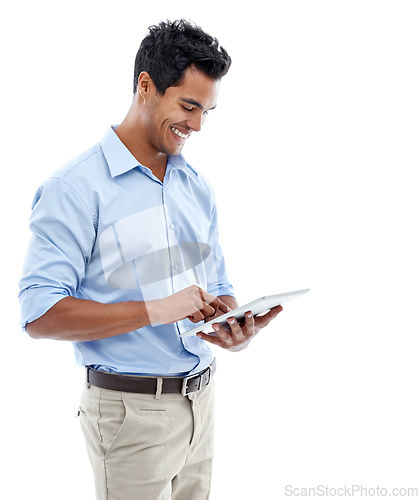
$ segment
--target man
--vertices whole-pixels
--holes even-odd
[[[237,307],[218,240],[217,211],[212,190],[203,176],[187,164],[180,152],[191,134],[200,130],[208,113],[216,107],[221,78],[227,73],[232,60],[217,41],[197,27],[183,20],[151,27],[138,52],[135,64],[133,103],[123,121],[118,127],[111,127],[100,142],[56,172],[36,193],[30,223],[33,234],[20,285],[22,323],[30,337],[73,341],[77,362],[87,367],[87,383],[82,396],[80,415],[99,499],[203,499],[209,496],[213,445],[213,385],[211,381],[215,366],[209,343],[231,350],[240,350],[281,311],[279,307],[256,319],[249,312],[241,325],[231,318],[230,329],[215,325],[218,335],[178,336],[198,322],[221,315]]]

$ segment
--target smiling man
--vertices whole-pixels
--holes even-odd
[[[218,239],[217,211],[213,192],[206,179],[187,163],[180,153],[191,134],[200,130],[208,113],[216,107],[221,80],[231,65],[230,57],[217,41],[198,27],[184,21],[154,25],[141,44],[135,62],[133,103],[120,126],[110,127],[100,142],[61,168],[37,190],[33,204],[30,225],[33,234],[20,283],[22,325],[31,337],[72,341],[78,364],[86,367],[86,380],[79,411],[89,456],[93,469],[98,499],[116,500],[153,499],[201,500],[209,496],[213,450],[213,377],[216,365],[209,343],[234,351],[245,348],[256,334],[280,312],[281,306],[256,319],[249,313],[242,324],[232,319],[229,329],[218,327],[216,336],[179,337],[198,322],[219,316],[237,306]],[[61,368],[54,365],[53,376],[59,377]]]
[[[148,166],[159,179],[163,181],[167,164],[167,156],[175,156],[180,154],[184,145],[192,133],[200,131],[202,126],[209,111],[215,109],[220,86],[220,79],[215,79],[200,70],[195,65],[191,65],[186,68],[181,81],[181,85],[168,87],[163,95],[159,93],[149,73],[143,70],[139,75],[133,103],[126,117],[115,132],[124,144],[141,163]]]

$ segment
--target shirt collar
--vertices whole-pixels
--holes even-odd
[[[190,166],[186,161],[184,157],[180,154],[176,156],[169,156],[168,158],[166,174],[173,170],[177,169],[182,170],[188,175],[193,178],[198,176],[197,171]]]
[[[108,130],[100,142],[101,147],[109,167],[112,177],[120,175],[139,166],[139,163],[126,147],[120,140],[114,130],[117,128],[117,125],[112,125]]]
[[[150,169],[140,164],[137,160],[121,141],[115,132],[118,125],[111,125],[100,142],[101,147],[109,167],[112,178],[122,174],[123,174],[137,167],[145,173],[151,173]],[[192,177],[196,177],[198,174],[186,161],[182,155],[175,156],[168,156],[167,173],[171,170],[176,169],[181,169],[187,174]]]

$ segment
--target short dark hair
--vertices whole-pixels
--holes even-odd
[[[142,71],[148,72],[158,92],[163,95],[168,87],[181,85],[186,69],[193,66],[215,80],[222,78],[228,71],[231,64],[231,59],[225,49],[219,45],[218,40],[205,32],[199,27],[183,19],[172,22],[162,22],[154,26],[150,26],[148,35],[144,38],[136,55],[134,71],[134,94],[137,90],[138,78]]]

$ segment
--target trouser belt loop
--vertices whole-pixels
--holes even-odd
[[[157,387],[155,397],[156,400],[158,400],[161,398],[163,383],[163,377],[157,377]]]
[[[89,373],[90,369],[89,371],[89,366],[86,366],[86,385],[89,390],[90,386]]]

